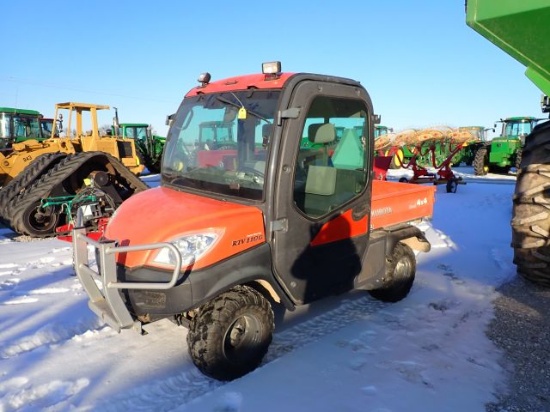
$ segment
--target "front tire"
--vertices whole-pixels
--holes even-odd
[[[518,171],[513,202],[513,215],[511,223],[512,231],[512,246],[514,250],[514,261],[516,265],[518,274],[530,281],[541,286],[550,287],[550,245],[549,241],[550,225],[550,214],[547,200],[550,195],[550,151],[548,147],[550,140],[550,121],[536,127],[526,139],[525,147],[523,148],[521,166]]]
[[[369,291],[370,295],[379,300],[386,302],[397,302],[405,298],[409,293],[414,282],[416,269],[416,262],[414,253],[408,245],[398,242],[393,249],[391,256],[386,258],[386,268],[385,283],[383,287]]]
[[[237,286],[232,289],[220,295],[202,306],[196,316],[192,319],[187,337],[188,349],[193,362],[202,373],[215,379],[225,381],[236,379],[250,372],[258,367],[266,353],[271,342],[274,328],[274,316],[270,303],[256,290],[247,286]]]
[[[479,176],[483,176],[487,175],[489,168],[489,161],[488,150],[487,146],[482,146],[477,150],[475,154],[473,163],[474,171],[475,175]]]

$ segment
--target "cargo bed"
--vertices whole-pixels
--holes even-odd
[[[431,218],[433,214],[436,187],[378,180],[374,180],[372,190],[371,228],[376,229],[384,227],[390,227],[402,223],[409,222],[425,218]]]

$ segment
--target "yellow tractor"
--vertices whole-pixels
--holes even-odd
[[[108,134],[100,135],[98,124],[98,110],[109,109],[110,106],[71,102],[56,104],[55,118],[50,138],[40,142],[34,139],[12,144],[13,151],[6,155],[0,154],[0,220],[18,233],[38,237],[53,236],[57,233],[56,229],[69,223],[73,218],[72,214],[78,205],[91,197],[103,196],[109,209],[113,210],[129,196],[149,187],[137,177],[144,169],[138,158],[134,139],[114,136]],[[85,130],[83,116],[89,113],[91,129]],[[63,127],[63,119],[68,119],[66,128]]]
[[[0,186],[4,186],[11,180],[20,173],[36,158],[47,153],[61,153],[72,154],[80,152],[101,151],[109,154],[118,159],[132,172],[138,176],[143,170],[145,166],[140,163],[136,150],[134,139],[107,135],[100,135],[98,124],[98,111],[108,109],[110,106],[70,102],[56,104],[55,120],[50,138],[41,142],[35,139],[29,139],[12,145],[13,151],[7,155],[0,154]],[[83,124],[84,113],[89,113],[92,128],[85,132]],[[68,119],[65,136],[61,137],[63,133],[63,118]]]

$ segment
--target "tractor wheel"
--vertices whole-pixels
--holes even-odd
[[[458,185],[458,181],[456,178],[452,178],[448,180],[446,186],[446,192],[449,193],[456,193],[457,191]]]
[[[523,149],[522,148],[518,148],[516,152],[515,161],[514,167],[515,166],[517,170],[519,170],[521,166],[522,157],[523,153]]]
[[[41,208],[41,202],[30,198],[28,202],[23,196],[21,205],[19,207],[24,211],[13,220],[18,226],[24,228],[24,232],[18,231],[18,233],[24,233],[29,236],[38,238],[50,236],[55,233],[55,228],[65,222],[61,222],[60,210],[54,207]]]
[[[379,300],[386,302],[397,302],[405,298],[409,293],[412,287],[415,278],[416,266],[416,262],[414,253],[410,247],[400,242],[398,242],[395,246],[390,257],[386,259],[386,268],[385,285],[381,288],[368,291],[370,295]]]
[[[160,173],[161,165],[161,159],[159,156],[156,160],[152,158],[149,154],[145,154],[144,157],[144,163],[147,168],[151,174],[156,174]]]
[[[389,169],[401,169],[404,162],[404,153],[402,149],[397,149],[393,155],[390,165]]]
[[[487,146],[483,146],[478,148],[475,154],[473,162],[474,171],[475,175],[480,176],[484,176],[488,173],[489,167],[489,155],[488,151]]]
[[[4,221],[5,224],[9,222],[11,214],[11,209],[7,207],[11,200],[31,186],[33,182],[40,178],[41,175],[46,173],[50,169],[62,160],[67,157],[67,153],[55,152],[51,153],[43,154],[37,157],[24,169],[1,189],[0,194],[0,221]]]
[[[266,353],[271,342],[274,325],[274,316],[270,303],[258,292],[249,286],[238,286],[213,299],[200,308],[198,313],[191,321],[187,338],[189,353],[194,363],[201,372],[213,378],[224,381],[236,379],[250,372],[258,367]]]
[[[532,282],[550,288],[550,213],[547,200],[549,195],[550,181],[550,121],[536,127],[526,139],[526,143],[523,149],[521,166],[518,171],[513,202],[513,215],[511,223],[512,231],[512,246],[514,250],[514,262],[520,275]]]

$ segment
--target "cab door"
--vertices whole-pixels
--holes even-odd
[[[372,105],[367,92],[358,84],[309,77],[297,82],[294,87],[286,92],[288,104],[282,112],[280,144],[275,161],[277,165],[273,199],[272,242],[275,275],[296,304],[302,304],[352,288],[354,278],[361,271],[361,259],[367,246],[370,214],[371,179],[373,142],[367,136],[373,136]]]

